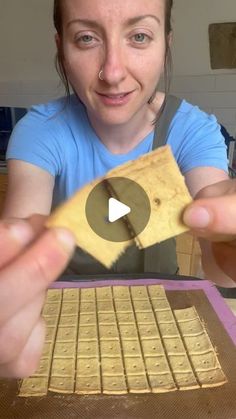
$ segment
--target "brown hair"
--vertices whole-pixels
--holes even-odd
[[[165,8],[165,40],[166,48],[165,52],[164,73],[164,82],[165,94],[167,95],[169,91],[171,75],[172,66],[172,62],[171,51],[169,45],[169,36],[172,30],[171,19],[171,15],[173,4],[173,0],[165,0],[166,3]],[[69,83],[64,66],[63,61],[63,49],[59,48],[56,55],[55,59],[55,63],[57,71],[65,87],[66,93],[68,97],[70,93]],[[57,32],[60,37],[64,36],[63,35],[63,21],[62,0],[54,0],[54,6],[53,13],[54,25]],[[153,100],[155,92],[151,98],[150,97],[149,104]]]

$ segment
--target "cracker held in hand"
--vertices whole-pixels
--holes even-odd
[[[165,146],[147,154],[134,161],[129,162],[111,171],[107,176],[118,176],[130,179],[139,184],[145,191],[149,197],[151,208],[151,213],[149,221],[146,227],[141,233],[136,236],[136,243],[142,248],[150,246],[187,231],[189,229],[182,223],[182,213],[184,209],[192,200],[185,184],[184,178],[181,174],[169,146]],[[126,196],[129,196],[129,190],[126,186],[123,190],[115,190],[117,196],[120,201],[125,200]],[[131,214],[126,216],[132,224]],[[140,209],[140,216],[142,216],[142,209]],[[115,182],[112,188],[116,189]],[[133,230],[135,231],[135,225],[132,225]]]
[[[47,227],[65,227],[72,231],[76,239],[76,242],[78,246],[101,262],[104,265],[109,268],[113,263],[125,250],[134,241],[114,242],[110,242],[97,235],[90,226],[87,220],[86,213],[86,202],[90,193],[97,184],[103,180],[103,178],[99,178],[83,187],[73,196],[66,202],[56,209],[49,218],[46,224]],[[108,193],[105,189],[101,189],[99,198],[97,199],[96,206],[94,209],[95,217],[98,210],[98,205],[106,205],[108,201],[109,197]],[[124,223],[120,222],[120,228],[126,228]]]
[[[147,247],[189,230],[182,222],[182,214],[184,209],[192,200],[185,184],[184,179],[172,154],[169,146],[164,146],[144,155],[136,160],[128,162],[108,172],[106,176],[95,180],[81,189],[70,199],[56,210],[50,217],[47,222],[47,227],[67,227],[74,233],[78,246],[98,260],[109,269],[113,264],[126,249],[130,245],[135,241],[139,248],[143,248]],[[85,208],[87,199],[91,191],[97,184],[105,179],[109,184],[109,179],[114,177],[121,177],[130,179],[140,185],[148,195],[150,201],[151,213],[149,221],[144,230],[133,239],[120,242],[107,241],[96,234],[90,226],[86,218]],[[130,190],[126,187],[122,188],[122,184],[116,189],[114,182],[110,184],[115,193],[115,198],[122,202],[126,202]],[[112,192],[104,189],[104,191],[98,199],[98,205],[107,205],[108,200],[111,196]],[[128,213],[127,217],[128,221],[127,226],[124,220],[118,220],[120,227],[128,230],[130,225],[135,233],[135,225],[132,224],[132,218]],[[142,208],[140,208],[140,216],[142,216]],[[96,207],[94,211],[96,214]]]

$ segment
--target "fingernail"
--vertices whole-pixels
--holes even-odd
[[[75,238],[71,232],[70,231],[63,228],[54,228],[54,233],[55,233],[57,238],[63,247],[66,252],[71,253],[73,252],[75,245]]]
[[[13,221],[8,220],[4,223],[13,238],[22,244],[26,244],[30,242],[33,238],[34,235],[31,227],[27,222],[23,220]]]
[[[184,220],[185,224],[192,228],[205,228],[209,225],[210,221],[210,215],[206,208],[202,207],[192,207],[194,208],[187,209],[185,213],[184,214]]]

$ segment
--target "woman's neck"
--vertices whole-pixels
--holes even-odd
[[[88,115],[91,124],[94,130],[101,141],[107,148],[111,153],[116,154],[126,154],[137,146],[149,133],[153,131],[154,127],[153,121],[154,121],[156,117],[164,99],[164,95],[159,96],[161,97],[155,99],[155,100],[151,105],[147,105],[147,108],[143,115],[138,115],[131,120],[125,124],[113,125],[103,124],[92,115]]]
[[[153,130],[153,126],[151,123],[147,124],[147,120],[145,125],[133,125],[129,124],[125,125],[102,126],[101,124],[96,124],[94,120],[91,123],[96,133],[100,140],[107,148],[111,153],[116,154],[125,154],[133,149]]]

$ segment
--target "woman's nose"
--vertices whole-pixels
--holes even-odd
[[[111,47],[106,52],[103,63],[102,64],[102,77],[104,81],[110,85],[118,85],[121,81],[125,79],[127,72],[125,63],[124,54],[121,48],[119,48],[116,46]]]

